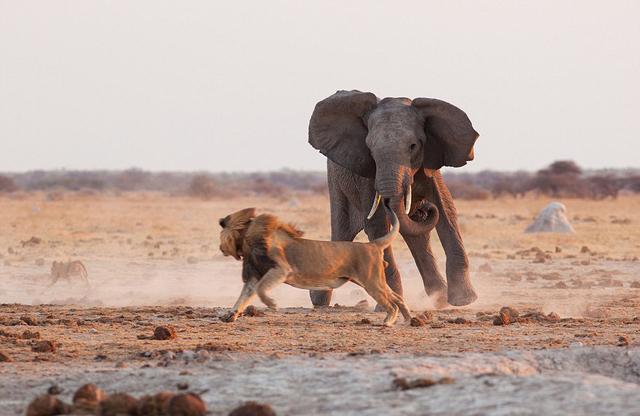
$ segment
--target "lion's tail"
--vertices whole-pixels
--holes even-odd
[[[392,218],[392,227],[388,234],[371,242],[373,244],[377,245],[383,250],[390,246],[392,242],[397,236],[399,232],[399,221],[395,213],[389,206],[389,201],[385,199],[384,205],[388,215]]]

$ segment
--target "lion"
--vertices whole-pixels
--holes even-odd
[[[87,286],[91,286],[88,279],[88,275],[85,265],[79,260],[70,261],[70,260],[67,262],[62,262],[54,261],[51,267],[51,274],[52,280],[48,287],[53,286],[61,278],[66,278],[71,287],[71,276],[79,276],[83,278]]]
[[[292,225],[280,222],[273,215],[263,214],[256,217],[254,208],[247,208],[220,219],[221,231],[221,252],[243,262],[242,277],[244,285],[238,300],[222,319],[229,322],[234,321],[257,295],[270,309],[277,310],[277,303],[267,293],[278,285],[285,283],[297,288],[313,290],[325,290],[337,288],[350,281],[360,286],[369,293],[387,313],[383,323],[386,327],[394,324],[400,310],[406,323],[411,323],[411,314],[402,297],[391,290],[385,279],[384,269],[387,265],[383,258],[383,252],[397,236],[399,231],[398,219],[385,200],[385,206],[393,218],[393,226],[388,234],[369,243],[361,243],[341,241],[317,241],[302,238],[303,233]]]

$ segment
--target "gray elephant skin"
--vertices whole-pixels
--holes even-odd
[[[449,191],[443,181],[439,169],[444,166],[461,167],[474,158],[473,147],[478,136],[466,114],[458,108],[446,102],[428,98],[387,98],[380,100],[372,93],[354,90],[337,92],[316,105],[309,124],[309,143],[327,157],[331,218],[331,237],[333,241],[352,241],[360,231],[364,230],[371,241],[388,233],[390,225],[384,209],[373,210],[380,199],[387,200],[400,220],[400,231],[412,254],[423,281],[425,289],[437,308],[468,305],[478,298],[469,280],[469,264],[458,226],[456,210]],[[396,293],[403,294],[401,278],[390,246],[383,255],[388,264],[385,271],[388,284]],[[435,227],[446,255],[446,281],[440,272],[430,246],[430,232]],[[331,291],[311,291],[311,299],[314,307],[327,306],[331,299]]]

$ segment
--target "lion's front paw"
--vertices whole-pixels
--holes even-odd
[[[219,319],[224,322],[233,322],[236,320],[237,314],[235,311],[228,311],[223,314],[219,316]]]

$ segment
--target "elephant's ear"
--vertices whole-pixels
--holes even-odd
[[[426,98],[417,98],[412,101],[412,106],[425,117],[424,129],[426,136],[426,142],[424,148],[423,166],[427,169],[439,169],[443,166],[459,167],[474,159],[474,144],[479,135],[474,129],[467,115],[460,109],[444,101]]]
[[[378,100],[373,93],[354,91],[339,91],[317,104],[311,117],[309,125],[309,143],[328,158],[339,165],[344,167],[361,176],[374,177],[376,168],[374,160],[366,144],[366,138],[368,130],[363,119],[364,115],[377,106]]]

